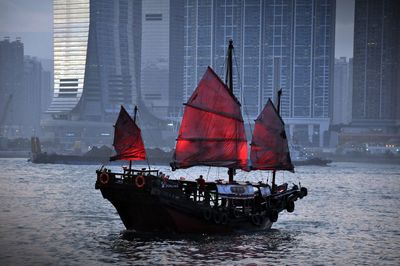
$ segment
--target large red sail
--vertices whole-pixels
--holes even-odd
[[[141,135],[141,130],[132,119],[123,106],[121,108],[116,124],[115,123],[114,140],[113,144],[117,154],[117,155],[111,157],[109,161],[120,160],[145,160],[146,158],[145,150],[143,142]]]
[[[261,113],[256,120],[252,138],[250,159],[251,161],[251,169],[260,170],[286,170],[294,172],[294,167],[291,161],[287,138],[285,131],[284,123],[281,118],[271,100],[269,100]]]
[[[198,86],[186,104],[185,110],[177,140],[174,161],[170,164],[174,168],[186,168],[197,165],[226,167],[240,169],[247,169],[247,143],[242,116],[240,109],[240,104],[231,92],[210,67],[209,67],[199,83]]]

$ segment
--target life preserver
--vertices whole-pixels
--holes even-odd
[[[213,213],[213,219],[214,223],[219,224],[221,223],[221,217],[219,212],[215,210]]]
[[[220,220],[221,224],[225,225],[228,224],[229,220],[227,213],[223,212],[220,214]]]
[[[240,210],[235,208],[233,211],[233,215],[235,218],[239,218],[241,215],[241,211]]]
[[[300,192],[300,198],[307,196],[308,192],[307,188],[305,187],[301,187]]]
[[[251,216],[251,220],[253,224],[257,226],[261,225],[262,220],[260,215],[259,214],[255,214]]]
[[[135,184],[137,188],[143,188],[145,184],[145,180],[144,176],[140,175],[136,176],[135,180]]]
[[[268,215],[269,220],[272,222],[276,222],[278,219],[278,211],[274,210],[270,210],[269,214]]]
[[[101,184],[105,185],[109,183],[110,179],[109,175],[105,172],[102,172],[100,175],[99,180]]]
[[[295,204],[292,200],[288,200],[290,201],[287,201],[286,206],[286,210],[291,213],[292,212],[293,212],[295,208]]]
[[[212,210],[208,208],[206,209],[204,209],[203,212],[203,216],[206,221],[210,221],[212,217]]]

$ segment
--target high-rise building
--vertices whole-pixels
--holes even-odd
[[[250,121],[258,115],[269,98],[275,99],[277,90],[282,87],[284,91],[281,106],[281,111],[289,128],[289,132],[292,140],[306,144],[323,145],[324,133],[328,130],[332,109],[333,70],[334,62],[335,0],[312,1],[278,0],[268,0],[196,1],[186,0],[185,9],[184,99],[188,98],[208,65],[211,65],[218,74],[223,78],[227,44],[229,39],[234,40],[235,52],[234,73],[240,74],[234,77],[234,92],[243,104],[243,109]]]
[[[340,57],[339,59],[335,59],[334,76],[333,106],[332,124],[337,125],[348,125],[351,121],[351,115],[352,93],[352,79],[351,75],[352,61],[351,57],[348,61],[346,57]]]
[[[25,56],[24,61],[24,94],[21,99],[24,104],[20,108],[24,114],[22,121],[23,124],[22,135],[28,138],[32,136],[37,135],[41,133],[40,124],[41,114],[42,112],[41,107],[42,103],[41,99],[42,93],[42,76],[43,72],[41,63],[36,57]]]
[[[148,0],[142,2],[142,33],[141,66],[141,93],[144,103],[151,112],[158,117],[164,119],[169,115],[176,116],[181,108],[182,104],[183,60],[183,0]]]
[[[374,126],[393,127],[395,124],[397,109],[399,105],[400,84],[399,80],[400,56],[400,2],[396,0],[356,0],[355,5],[354,62],[353,73],[354,77],[353,86],[353,97],[352,120],[354,125],[367,126]]]
[[[54,24],[54,96],[47,113],[51,115],[52,119],[46,119],[42,124],[59,138],[64,138],[70,136],[76,139],[90,138],[95,142],[101,141],[102,136],[109,138],[112,130],[111,123],[113,123],[119,111],[120,105],[124,105],[127,110],[132,113],[134,105],[138,103],[138,96],[140,92],[140,56],[141,34],[141,0],[119,0],[115,1],[101,0],[53,0]]]
[[[22,98],[24,95],[24,83],[23,79],[24,75],[24,45],[18,37],[15,41],[11,41],[7,36],[4,39],[0,41],[0,136],[9,137],[19,137],[24,113],[20,110],[23,105]]]
[[[68,117],[74,120],[105,121],[111,121],[114,117],[122,103],[129,110],[133,110],[133,105],[136,101],[139,73],[140,53],[140,31],[141,1],[135,1],[121,0],[117,1],[61,0],[54,0],[54,97],[48,111],[55,117]]]

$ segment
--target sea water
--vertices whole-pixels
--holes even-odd
[[[296,168],[296,173],[278,173],[277,182],[300,183],[308,188],[308,196],[296,202],[296,207],[293,213],[282,212],[271,230],[254,233],[239,234],[227,236],[194,235],[163,236],[159,235],[139,235],[125,231],[117,213],[111,204],[103,198],[100,191],[94,188],[97,166],[33,164],[24,159],[0,159],[0,265],[172,265],[333,265],[400,265],[400,165],[386,165],[355,163],[333,163],[327,167],[305,166]],[[172,172],[166,167],[159,167],[172,178],[184,177],[193,180],[201,173],[208,181],[226,177],[226,169],[204,167]],[[259,172],[238,172],[237,180],[271,181],[269,173]],[[121,167],[113,166],[115,170]]]

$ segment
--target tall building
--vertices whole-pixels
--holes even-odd
[[[323,145],[325,132],[328,130],[332,111],[332,101],[334,54],[335,8],[335,0],[308,1],[282,0],[242,0],[220,1],[215,0],[199,1],[186,0],[185,9],[184,99],[188,98],[208,65],[211,65],[220,76],[224,78],[224,66],[228,40],[233,38],[235,49],[234,73],[240,74],[234,76],[234,94],[241,100],[246,117],[251,121],[258,115],[269,98],[275,99],[276,92],[280,88],[284,89],[281,107],[281,111],[289,128],[289,132],[293,141],[308,145]]]
[[[182,18],[184,4],[183,0],[147,0],[142,2],[142,28],[141,63],[141,95],[143,100],[149,111],[158,117],[164,119],[168,116],[174,116],[178,115],[182,105],[183,69],[183,16]]]
[[[140,92],[140,56],[141,34],[141,0],[119,0],[115,1],[101,0],[53,0],[54,20],[54,93],[53,99],[47,111],[52,117],[43,121],[43,125],[58,138],[89,139],[86,141],[101,142],[104,137],[108,140],[112,131],[112,125],[119,111],[120,105],[124,105],[127,110],[132,113]]]
[[[400,2],[395,0],[356,0],[355,4],[354,63],[354,71],[352,120],[354,125],[384,127],[393,127],[395,124],[397,109],[399,105],[400,84],[399,80],[400,56]]]
[[[29,138],[32,136],[37,135],[41,133],[40,122],[42,110],[41,111],[42,101],[42,78],[43,72],[41,62],[37,58],[33,57],[25,56],[24,61],[24,94],[21,99],[24,104],[20,108],[24,114],[22,121],[24,127],[22,131],[23,136]]]
[[[19,38],[12,42],[7,36],[4,39],[0,41],[0,136],[9,137],[19,137],[24,113],[20,110],[23,105],[22,98],[24,95],[24,48],[23,44]]]
[[[335,59],[334,76],[333,104],[332,124],[337,125],[348,125],[351,121],[352,87],[352,78],[351,74],[352,66],[352,57],[348,61],[346,57],[342,57],[338,59]]]

